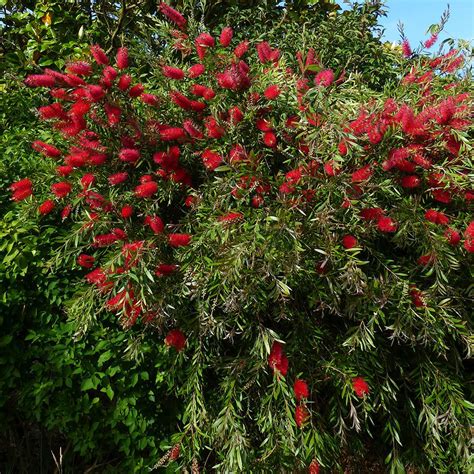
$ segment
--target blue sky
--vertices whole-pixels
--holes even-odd
[[[470,40],[474,40],[474,0],[386,0],[386,5],[388,9],[388,16],[381,19],[381,23],[385,28],[384,38],[390,41],[398,41],[400,37],[397,28],[397,24],[401,20],[405,27],[406,36],[414,48],[421,41],[427,38],[426,31],[429,26],[435,23],[438,23],[441,16],[448,3],[450,4],[451,15],[444,32],[439,36],[441,40],[449,37],[466,39]]]

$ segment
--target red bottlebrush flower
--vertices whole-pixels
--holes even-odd
[[[351,249],[357,247],[358,243],[356,238],[354,236],[350,235],[345,235],[342,240],[342,244],[344,248],[349,249]]]
[[[348,150],[345,140],[344,142],[343,140],[339,142],[338,147],[339,154],[342,156],[344,156],[347,154]]]
[[[208,33],[202,33],[196,38],[195,43],[203,47],[212,47],[215,45],[215,41],[213,37]]]
[[[265,63],[271,60],[272,52],[272,50],[268,42],[264,41],[262,41],[262,42],[256,45],[257,52],[259,59],[261,63]]]
[[[268,87],[267,87],[264,93],[265,98],[269,100],[272,100],[278,97],[281,93],[281,91],[278,85],[272,85]]]
[[[229,153],[229,163],[234,164],[248,160],[248,155],[245,149],[242,145],[238,144],[237,144],[232,147],[232,148]]]
[[[116,59],[116,63],[118,68],[121,70],[128,68],[129,64],[128,49],[124,47],[120,47],[117,52]]]
[[[461,238],[460,234],[456,230],[448,227],[444,233],[444,235],[450,245],[455,246],[460,242]]]
[[[174,347],[177,352],[179,352],[184,349],[184,348],[186,344],[186,338],[184,334],[181,330],[177,329],[176,329],[169,331],[165,339],[165,344],[169,347]]]
[[[257,129],[263,132],[269,132],[273,130],[272,124],[269,121],[262,118],[256,121],[256,125]]]
[[[88,76],[92,74],[92,68],[90,64],[84,61],[75,61],[77,62],[73,62],[66,65],[66,71],[67,71],[78,76]]]
[[[464,196],[466,201],[474,201],[474,191],[466,190]]]
[[[308,398],[309,394],[309,389],[307,384],[305,380],[300,379],[296,379],[294,383],[294,387],[293,387],[296,400],[299,401],[303,398]]]
[[[474,238],[469,237],[465,239],[464,244],[464,248],[470,253],[474,253]]]
[[[159,131],[161,140],[166,141],[172,141],[182,139],[186,137],[186,133],[184,129],[175,127],[170,127]]]
[[[29,178],[25,178],[23,179],[13,183],[10,187],[9,189],[14,192],[26,189],[31,189],[32,187],[32,182]]]
[[[121,216],[126,219],[131,217],[132,216],[134,211],[133,207],[129,205],[126,205],[122,207],[120,211]]]
[[[464,243],[464,248],[470,253],[474,253],[474,221],[471,221],[469,225],[467,227],[464,233],[465,240]]]
[[[117,240],[125,240],[127,239],[127,235],[122,229],[118,228],[114,228],[111,233],[115,236]]]
[[[109,60],[102,48],[98,45],[93,45],[90,47],[90,51],[93,57],[97,64],[102,65],[107,65],[109,64]]]
[[[264,135],[263,139],[264,143],[267,147],[274,148],[277,146],[277,139],[276,135],[272,132],[265,132]]]
[[[379,230],[385,233],[391,233],[396,232],[396,231],[398,227],[397,223],[393,221],[390,217],[382,217],[377,221],[377,226]]]
[[[367,209],[362,209],[359,214],[360,214],[361,218],[367,221],[379,220],[379,219],[383,217],[383,213],[384,213],[383,209],[379,208],[365,208]]]
[[[115,185],[120,184],[124,182],[128,179],[128,173],[126,172],[121,172],[109,176],[108,179],[108,180],[111,185]]]
[[[433,223],[437,223],[438,211],[434,210],[435,209],[430,209],[425,212],[425,218],[429,221]]]
[[[317,86],[328,87],[333,83],[334,79],[334,74],[332,70],[331,69],[327,69],[320,72],[316,75],[315,79],[315,83]]]
[[[93,284],[100,285],[105,283],[107,279],[107,276],[105,272],[101,268],[97,268],[85,275],[85,279],[89,282],[87,283]]]
[[[71,107],[69,111],[70,115],[83,117],[82,116],[89,112],[91,105],[88,101],[82,100],[78,100],[78,101],[74,103]]]
[[[198,77],[204,73],[205,71],[205,66],[201,64],[198,63],[190,67],[188,71],[188,77],[190,78],[194,78]]]
[[[283,346],[280,342],[275,341],[272,346],[268,359],[268,363],[274,374],[280,373],[281,375],[286,376],[288,368],[288,360],[283,351]]]
[[[131,76],[126,74],[123,74],[119,79],[117,86],[121,91],[125,91],[130,87],[132,80]]]
[[[25,178],[21,180],[14,183],[9,187],[12,192],[12,200],[18,202],[23,200],[30,196],[33,193],[31,180],[29,178]]]
[[[417,260],[417,264],[421,266],[426,266],[434,262],[434,256],[431,254],[421,255]]]
[[[259,208],[263,206],[264,202],[264,198],[261,196],[253,196],[251,200],[251,203],[252,207],[257,208]]]
[[[155,270],[155,274],[158,276],[168,276],[176,272],[177,268],[178,268],[177,265],[171,264],[159,264]]]
[[[471,221],[469,225],[467,227],[464,233],[465,236],[468,237],[474,238],[474,221]]]
[[[366,181],[371,177],[373,173],[371,169],[371,165],[368,165],[354,172],[351,177],[352,183],[360,183]]]
[[[424,301],[422,292],[419,290],[413,285],[410,290],[410,295],[413,303],[415,307],[424,307],[427,305]]]
[[[185,75],[183,70],[179,68],[175,67],[167,66],[163,66],[162,69],[163,74],[167,77],[171,79],[177,80],[181,80],[183,79]]]
[[[152,106],[158,106],[160,102],[160,100],[156,95],[147,93],[143,93],[140,97],[141,100],[146,104]]]
[[[130,163],[136,163],[140,157],[140,153],[139,150],[126,148],[119,151],[119,159],[122,161]]]
[[[50,200],[46,200],[39,206],[38,211],[41,215],[46,215],[50,213],[54,210],[55,206],[55,205],[54,201]]]
[[[186,197],[184,204],[187,207],[192,207],[196,201],[196,197],[192,195],[190,195]]]
[[[54,195],[58,198],[63,198],[67,196],[72,191],[72,187],[70,183],[66,182],[61,182],[57,183],[54,183],[51,187],[51,189]]]
[[[97,85],[89,85],[87,86],[88,98],[93,102],[97,102],[101,100],[106,94],[105,90],[101,86]]]
[[[205,118],[205,125],[207,132],[208,137],[211,138],[218,139],[225,135],[225,129],[219,125],[215,118],[211,116]]]
[[[24,188],[13,191],[12,196],[12,200],[18,202],[23,200],[27,198],[33,194],[33,192],[32,188]]]
[[[449,204],[451,201],[451,194],[449,190],[440,189],[436,189],[436,190],[431,191],[433,198],[437,201],[445,204]]]
[[[94,236],[93,241],[93,246],[96,247],[100,248],[108,246],[113,244],[119,240],[119,238],[113,233],[110,233],[106,234],[101,234]]]
[[[370,388],[369,390],[369,386],[365,380],[361,377],[356,377],[352,379],[352,386],[354,391],[359,398],[363,398],[365,395],[369,394]]]
[[[73,205],[69,204],[62,209],[61,214],[61,219],[63,220],[67,218],[70,214],[72,210],[72,206]]]
[[[193,138],[198,139],[203,139],[204,137],[203,133],[198,129],[191,119],[187,119],[183,121],[183,127],[186,132]]]
[[[426,49],[430,49],[436,42],[438,38],[438,34],[435,33],[434,35],[433,33],[429,39],[425,41],[424,46]]]
[[[439,225],[446,225],[449,223],[449,219],[443,212],[437,211],[433,209],[431,209],[425,212],[425,218],[429,221]]]
[[[70,86],[73,87],[85,86],[86,82],[80,77],[76,75],[70,73],[66,75],[63,75],[62,79]],[[77,94],[82,92],[81,90],[77,90],[72,93],[77,97]]]
[[[59,157],[61,154],[60,150],[59,150],[54,146],[44,142],[37,140],[32,143],[32,148],[36,151],[48,157]]]
[[[224,47],[228,47],[230,44],[233,37],[233,31],[231,27],[227,26],[228,27],[224,27],[221,33],[220,38],[220,44]]]
[[[158,190],[158,186],[156,182],[151,181],[138,185],[135,189],[135,195],[140,198],[149,198],[153,196]]]
[[[136,98],[141,96],[144,91],[144,86],[141,84],[137,84],[130,88],[130,89],[128,93],[131,98]]]
[[[308,470],[308,474],[319,474],[320,470],[320,468],[319,463],[315,460],[317,459],[313,459],[310,464]]]
[[[295,421],[296,423],[299,428],[306,422],[309,417],[309,413],[307,409],[304,405],[297,405],[295,411]]]
[[[168,458],[172,461],[174,461],[179,458],[180,452],[180,444],[175,444],[172,448],[170,452],[170,457]]]
[[[95,261],[95,257],[86,254],[82,254],[78,256],[77,261],[78,265],[79,265],[84,268],[88,268],[88,269],[93,267]]]
[[[190,244],[191,240],[191,235],[187,234],[183,234],[177,233],[176,234],[172,234],[168,235],[168,242],[171,247],[175,247],[175,248],[183,246],[187,246]]]
[[[90,154],[89,161],[90,165],[99,166],[104,164],[107,160],[107,155],[102,153],[95,153],[91,155]]]
[[[401,182],[401,186],[408,189],[412,189],[416,188],[420,186],[421,180],[418,176],[414,175],[410,175],[402,177]]]
[[[379,143],[383,139],[383,135],[380,131],[378,126],[373,126],[367,131],[367,135],[369,140],[371,144],[375,145]]]
[[[287,172],[285,176],[287,181],[292,184],[296,184],[300,182],[302,177],[302,173],[300,169],[295,169],[288,172]]]
[[[148,182],[153,181],[153,176],[148,174],[140,177],[140,183],[143,184]]]
[[[293,193],[295,191],[295,187],[290,184],[286,182],[285,182],[280,185],[279,190],[280,193],[284,194],[284,195]]]
[[[332,177],[338,174],[339,170],[337,165],[335,161],[333,160],[331,160],[323,164],[323,166],[324,170],[327,175]]]
[[[157,216],[146,216],[144,222],[147,226],[148,225],[155,234],[159,234],[163,232],[164,228],[164,224],[161,218]]]
[[[412,56],[413,53],[412,52],[411,47],[408,40],[406,39],[404,39],[401,46],[403,55],[408,58],[408,57]]]
[[[351,207],[352,205],[350,199],[346,198],[345,197],[341,205],[342,208],[347,209]]]
[[[215,96],[215,92],[210,88],[202,85],[196,84],[191,87],[191,92],[196,95],[203,97],[206,100],[210,100],[214,98]]]
[[[121,114],[122,112],[120,107],[107,103],[104,104],[104,109],[107,116],[108,124],[111,126],[117,125],[120,121]]]
[[[67,114],[59,103],[55,103],[45,106],[39,107],[38,110],[41,119],[45,120],[57,118],[58,119],[67,119]]]
[[[83,188],[84,189],[88,189],[91,187],[95,180],[95,176],[91,173],[86,173],[81,179],[81,184]]]
[[[216,152],[206,149],[202,154],[202,159],[204,164],[206,168],[210,170],[214,170],[221,164],[223,160],[221,156]]]
[[[57,88],[59,89],[54,89],[50,90],[50,95],[54,98],[58,99],[67,100],[70,98],[67,92],[64,88]]]
[[[49,75],[43,74],[36,75],[32,74],[34,75],[30,75],[25,79],[24,83],[29,87],[52,87],[55,85],[56,79],[53,77]]]
[[[240,220],[244,218],[243,214],[239,212],[231,212],[222,216],[218,217],[217,221],[227,223],[237,221],[235,220]]]
[[[176,24],[180,29],[185,29],[187,21],[183,15],[176,10],[171,7],[164,2],[161,2],[159,6],[160,12],[168,18],[172,22]]]
[[[215,43],[214,39],[210,34],[206,33],[202,33],[196,37],[195,42],[196,50],[198,55],[201,60],[204,59],[206,52],[207,48],[212,47],[216,44]]]
[[[239,59],[248,51],[249,45],[248,41],[242,41],[242,42],[238,44],[234,50],[234,55]]]

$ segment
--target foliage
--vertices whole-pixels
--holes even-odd
[[[33,384],[23,392],[27,406],[33,394],[56,399],[64,383],[77,393],[73,420],[57,423],[65,402],[40,418],[47,427],[72,432],[71,440],[85,456],[103,440],[95,422],[100,416],[116,435],[120,410],[106,399],[136,399],[147,407],[149,383],[141,378],[142,365],[118,361],[127,338],[133,338],[134,354],[157,360],[158,380],[161,408],[172,411],[169,421],[157,425],[153,408],[135,411],[129,420],[139,449],[119,465],[137,468],[165,466],[231,472],[264,472],[268,470],[337,469],[345,462],[340,455],[362,459],[369,451],[384,459],[392,473],[412,467],[447,472],[468,471],[468,439],[472,413],[465,362],[472,346],[472,254],[474,250],[470,78],[459,74],[466,51],[451,50],[432,59],[424,49],[413,54],[404,43],[405,59],[397,51],[385,48],[373,34],[381,7],[374,2],[341,14],[316,16],[295,24],[287,22],[284,9],[272,10],[267,24],[263,9],[254,8],[259,31],[230,6],[225,20],[236,27],[234,36],[218,22],[209,36],[200,18],[185,18],[161,5],[160,10],[175,24],[150,19],[157,31],[132,43],[134,53],[143,48],[151,53],[131,68],[126,48],[118,51],[114,68],[106,67],[103,52],[93,48],[96,63],[68,63],[66,73],[51,72],[25,80],[29,86],[48,84],[57,105],[39,108],[39,114],[50,121],[53,131],[37,136],[34,148],[45,156],[39,168],[12,186],[12,198],[23,201],[20,222],[31,222],[39,212],[41,226],[58,226],[62,247],[50,263],[52,269],[69,265],[89,283],[78,287],[68,306],[70,321],[56,323],[57,330],[30,331],[30,339],[59,345],[47,368],[59,375],[49,384],[41,383],[43,367],[33,366]],[[91,435],[81,443],[78,415],[91,415]],[[118,371],[113,374],[96,367],[100,361],[135,372],[131,382]],[[160,437],[172,448],[155,465]],[[114,442],[128,456],[127,429]],[[165,438],[176,419],[181,426],[170,442]],[[78,341],[73,348],[63,342],[74,335]],[[155,55],[149,50],[154,41],[161,45]],[[249,39],[248,53],[240,43]],[[148,445],[151,455],[140,453]]]

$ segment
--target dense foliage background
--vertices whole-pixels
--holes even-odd
[[[444,99],[473,90],[466,61],[463,68],[436,74],[429,94],[423,94],[428,51],[407,54],[382,42],[376,25],[384,8],[377,2],[355,5],[343,14],[332,1],[287,1],[285,8],[272,1],[173,2],[189,19],[183,49],[170,48],[178,35],[154,1],[118,2],[70,1],[2,2],[2,78],[0,84],[3,159],[0,165],[0,426],[0,469],[6,472],[52,471],[57,464],[69,472],[147,472],[152,466],[171,472],[180,468],[225,472],[264,472],[277,468],[294,472],[321,465],[321,469],[365,472],[369,470],[463,472],[469,469],[468,438],[473,418],[467,361],[472,345],[473,259],[463,246],[449,247],[437,222],[424,219],[423,210],[433,207],[448,214],[461,235],[472,219],[472,201],[456,196],[453,203],[439,202],[429,194],[437,185],[426,185],[426,195],[406,192],[396,179],[378,172],[366,189],[364,179],[351,180],[365,190],[352,189],[350,178],[363,164],[360,155],[382,163],[393,148],[406,146],[407,125],[389,132],[383,140],[344,130],[343,125],[357,120],[362,105],[379,120],[389,98],[418,108],[438,108]],[[192,39],[207,30],[217,39],[224,26],[233,27],[232,48],[248,38],[253,94],[276,84],[283,92],[270,109],[251,105],[241,130],[232,130],[216,149],[224,157],[236,142],[266,159],[256,168],[204,165],[192,156],[210,147],[209,141],[183,146],[182,158],[196,181],[192,211],[177,202],[187,196],[176,182],[162,188],[157,201],[150,204],[135,197],[132,188],[122,193],[97,188],[117,206],[130,204],[144,212],[156,212],[193,237],[192,246],[159,255],[180,265],[181,276],[149,277],[156,254],[152,250],[131,273],[139,290],[164,310],[152,324],[127,325],[125,302],[118,316],[104,308],[104,298],[84,282],[84,270],[75,263],[77,254],[90,251],[79,235],[86,218],[77,211],[66,221],[55,215],[38,218],[36,204],[13,205],[10,184],[28,176],[35,182],[35,200],[48,199],[56,165],[30,148],[35,139],[65,147],[68,140],[39,118],[36,109],[51,102],[43,90],[24,87],[24,77],[48,67],[60,71],[72,60],[89,60],[89,45],[99,43],[113,58],[119,46],[128,45],[131,65],[126,71],[162,99],[175,87],[187,94],[187,88],[163,76],[163,64],[187,68],[198,61]],[[451,117],[433,126],[433,137],[416,139],[433,154],[436,171],[446,173],[463,193],[473,191],[472,125],[467,118],[473,105],[469,98],[457,102],[456,118],[467,123],[452,125]],[[284,70],[260,63],[254,46],[264,41],[282,51],[282,64],[298,71],[297,53],[314,49],[316,60],[305,73],[311,81],[322,70],[333,70],[338,87],[310,89],[307,110],[296,91],[284,89],[293,79]],[[359,218],[363,205],[393,207],[398,227],[395,237]],[[268,179],[275,191],[256,202],[241,178],[257,171]],[[246,98],[224,90],[210,106],[215,117],[233,104],[244,110]],[[262,141],[263,131],[250,126],[266,113],[278,132],[278,150]],[[177,354],[162,343],[167,332],[176,326],[188,335],[187,348]],[[284,141],[285,122],[294,112],[308,118],[295,135],[304,147]],[[324,184],[300,183],[297,171],[311,165],[306,154],[325,168],[316,178]],[[115,101],[142,120],[150,119],[146,108],[118,95]],[[285,185],[316,193],[316,204],[295,202]],[[415,259],[436,248],[436,265],[419,272]],[[159,120],[180,121],[188,114],[175,106],[160,111]],[[277,374],[287,374],[275,340],[284,342],[290,366],[287,380]],[[457,153],[448,154],[438,133],[451,133]],[[120,148],[115,132],[97,129],[108,145]],[[209,71],[218,70],[226,52],[206,60]],[[363,240],[360,245],[340,244],[348,232]],[[299,376],[309,382],[309,393],[292,385]],[[339,178],[330,179],[339,162],[348,167]],[[130,222],[127,229],[141,239],[143,229]],[[345,135],[350,149],[347,159],[339,144]],[[97,251],[96,258],[113,258],[114,250]],[[415,174],[430,182],[423,167]],[[211,75],[206,75],[207,85],[217,87]],[[153,169],[141,165],[138,177]],[[95,235],[109,231],[107,221]],[[223,222],[230,212],[244,213]],[[245,199],[235,199],[240,185]],[[455,53],[468,59],[469,49]],[[401,178],[414,172],[398,169]],[[180,350],[179,340],[167,339]]]

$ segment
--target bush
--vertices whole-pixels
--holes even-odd
[[[306,32],[268,43],[256,35],[248,43],[232,40],[232,29],[219,30],[220,40],[202,31],[199,24],[162,5],[161,10],[175,25],[161,25],[160,35],[170,34],[160,63],[146,89],[132,77],[126,48],[119,49],[114,68],[98,47],[91,48],[96,63],[82,61],[69,64],[65,73],[50,71],[26,79],[27,86],[48,86],[55,102],[38,110],[59,134],[54,144],[35,141],[34,149],[46,156],[44,172],[13,184],[12,198],[25,201],[25,217],[39,213],[43,223],[67,222],[71,227],[56,261],[84,268],[87,285],[79,289],[68,310],[77,335],[85,335],[113,313],[122,327],[143,336],[143,352],[160,333],[170,350],[165,382],[184,406],[179,414],[180,429],[159,465],[175,460],[175,465],[232,472],[311,469],[332,468],[371,452],[397,472],[409,466],[452,473],[467,470],[469,423],[472,414],[463,359],[469,352],[474,237],[470,106],[471,81],[458,73],[464,56],[456,49],[431,59],[424,50],[413,56],[405,43],[406,60],[373,41],[384,68],[369,84],[339,57],[327,58],[328,44]],[[102,379],[93,373],[87,390],[96,390]],[[135,467],[154,465],[148,458]],[[375,77],[377,68],[363,67]]]

